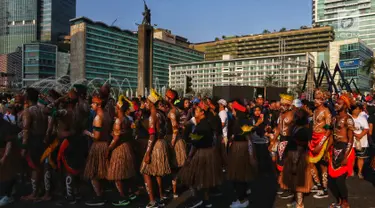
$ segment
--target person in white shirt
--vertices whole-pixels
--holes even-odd
[[[226,109],[227,103],[224,99],[220,99],[218,102],[219,106],[219,116],[221,121],[222,127],[223,139],[225,146],[226,147],[227,147],[228,141],[228,115]]]
[[[355,124],[354,137],[355,140],[353,145],[355,149],[356,153],[357,161],[358,173],[358,177],[363,180],[363,176],[362,172],[364,161],[368,156],[368,152],[369,146],[367,134],[369,130],[369,125],[367,120],[366,117],[362,116],[361,113],[363,110],[363,105],[359,103],[357,103],[352,109],[352,116]]]

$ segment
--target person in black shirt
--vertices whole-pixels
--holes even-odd
[[[221,184],[223,180],[222,169],[218,154],[213,145],[213,140],[214,136],[212,126],[207,119],[208,105],[203,101],[201,101],[195,110],[195,118],[197,123],[191,135],[192,146],[187,160],[179,172],[178,177],[181,181],[184,184],[195,189],[201,189],[197,199],[193,200],[190,207],[196,207],[203,204],[207,207],[212,206],[209,200],[208,190]]]
[[[290,190],[294,194],[296,206],[294,207],[300,208],[304,208],[303,199],[303,193],[309,193],[313,183],[312,178],[309,167],[307,161],[308,134],[308,113],[303,109],[299,109],[295,112],[294,117],[295,125],[291,129],[292,133],[289,141],[286,147],[286,155],[283,172],[281,174],[281,179],[280,184],[281,188]]]
[[[252,127],[251,121],[246,118],[246,109],[243,105],[236,101],[232,105],[233,107],[233,114],[235,118],[233,128],[233,135],[231,138],[231,145],[229,153],[228,172],[228,180],[232,181],[236,190],[237,197],[235,201],[232,203],[231,207],[246,207],[250,204],[246,197],[246,193],[247,183],[255,178],[256,168],[255,163],[255,159],[252,142],[250,138]]]

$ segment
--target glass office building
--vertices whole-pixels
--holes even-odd
[[[73,82],[79,80],[97,80],[101,82],[110,79],[112,85],[122,86],[123,89],[132,88],[134,91],[137,87],[138,78],[137,76],[138,66],[138,36],[136,32],[121,29],[117,27],[109,26],[100,22],[95,22],[85,17],[82,17],[71,20],[71,79]],[[154,38],[153,53],[154,86],[160,88],[168,85],[168,72],[169,64],[197,61],[202,61],[204,58],[204,54],[192,49],[160,40]]]
[[[23,44],[30,43],[38,41],[54,43],[58,41],[59,36],[69,34],[70,25],[68,21],[76,16],[76,0],[0,0],[0,54],[9,53],[16,51],[17,47],[22,47]]]
[[[23,86],[29,86],[34,83],[42,79],[51,78],[56,78],[57,63],[56,58],[57,60],[57,46],[50,44],[37,43],[35,44],[24,44],[23,47],[23,57],[22,55],[23,65],[22,74]]]
[[[38,29],[37,25],[38,13],[38,0],[1,0],[0,3],[0,54],[4,54],[8,53],[15,52],[18,47],[22,46],[22,44],[30,42],[37,40],[37,34]]]
[[[313,0],[313,16],[313,24],[322,26],[324,25],[328,25],[333,27],[335,32],[335,40],[343,40],[355,38],[359,38],[363,40],[367,45],[374,49],[375,47],[375,0]]]
[[[362,91],[367,91],[371,88],[370,83],[370,76],[367,72],[367,70],[363,68],[365,61],[373,56],[373,52],[371,48],[370,48],[362,41],[357,41],[359,42],[349,44],[341,45],[340,48],[340,67],[343,71],[345,77],[347,81],[354,80],[358,88]]]
[[[40,41],[52,42],[54,43],[58,41],[60,36],[68,35],[70,30],[70,20],[76,17],[76,0],[40,0]]]

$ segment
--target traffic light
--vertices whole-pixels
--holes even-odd
[[[185,76],[185,83],[184,81],[185,85],[185,94],[187,94],[193,92],[192,85],[192,77],[188,76]]]

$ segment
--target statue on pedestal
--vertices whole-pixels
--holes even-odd
[[[151,11],[148,7],[145,1],[145,0],[144,1],[144,12],[142,13],[143,15],[143,19],[142,24],[145,25],[151,25]]]

